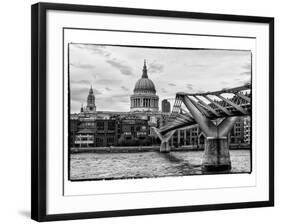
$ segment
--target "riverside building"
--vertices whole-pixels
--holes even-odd
[[[144,61],[141,78],[137,80],[133,89],[133,93],[130,97],[130,107],[127,112],[98,111],[95,102],[95,97],[92,85],[89,89],[89,93],[86,99],[87,103],[85,107],[81,107],[80,113],[70,114],[70,143],[70,147],[82,148],[87,147],[131,146],[138,146],[159,145],[160,141],[151,127],[160,127],[165,124],[170,114],[171,106],[167,99],[162,100],[161,105],[161,111],[159,111],[159,100],[154,83],[148,76],[148,72],[146,62]],[[170,145],[175,148],[184,148],[196,150],[200,150],[204,148],[205,136],[198,126],[190,128],[183,128],[175,131],[170,140]],[[249,117],[239,118],[229,135],[230,142],[230,146],[245,148],[249,147],[251,140],[251,122]]]

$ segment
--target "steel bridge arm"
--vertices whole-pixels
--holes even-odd
[[[211,116],[209,115],[211,114],[200,105],[192,99],[189,97],[188,96],[189,99],[196,108],[203,114],[207,117]]]
[[[216,95],[216,96],[227,103],[232,106],[237,110],[244,114],[245,116],[247,113],[243,108],[229,100],[230,99],[227,99],[220,95]]]
[[[205,117],[197,108],[192,102],[186,94],[184,97],[183,95],[183,102],[190,112],[195,120],[199,125],[201,129],[205,132],[207,136],[214,136],[216,133],[216,127],[212,122],[212,121]]]
[[[218,137],[222,137],[227,136],[228,133],[230,132],[238,118],[239,117],[229,117],[225,118],[217,127],[218,127]]]
[[[241,98],[245,100],[249,103],[251,102],[251,98],[244,95],[238,92],[237,93],[233,93],[236,95]]]

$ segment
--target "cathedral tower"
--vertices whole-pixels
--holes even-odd
[[[92,87],[91,85],[87,99],[87,103],[86,110],[89,112],[95,112],[96,110],[95,102],[95,98]]]

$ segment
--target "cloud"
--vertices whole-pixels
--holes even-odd
[[[87,64],[75,63],[77,64],[73,63],[70,63],[70,67],[71,66],[81,69],[94,69],[95,67],[95,66],[91,64]]]
[[[127,87],[123,86],[121,86],[121,89],[125,91],[130,91]]]
[[[244,76],[248,76],[251,75],[251,71],[243,71],[245,72],[241,72],[240,75]]]
[[[96,89],[93,89],[94,95],[101,95],[102,93],[102,92]]]
[[[106,52],[106,47],[102,45],[88,44],[73,44],[74,47],[85,50],[89,51],[90,53],[103,56],[107,58],[111,56],[111,53],[107,51]]]
[[[155,62],[150,63],[148,65],[148,69],[149,73],[160,73],[164,70],[164,66],[162,64]]]
[[[167,93],[167,90],[165,88],[161,88],[161,92],[166,93]]]
[[[192,84],[186,84],[186,88],[188,89],[189,93],[201,93],[206,92],[198,88],[196,88],[196,86]]]
[[[192,84],[186,84],[187,89],[189,90],[193,90],[194,88]]]
[[[112,96],[112,98],[116,98],[117,99],[127,97],[129,100],[128,96],[130,95],[126,94],[116,94]]]
[[[87,98],[89,92],[89,88],[85,87],[78,87],[80,88],[76,87],[71,87],[70,92],[71,96],[71,100],[77,101],[80,102],[85,102]],[[96,89],[93,89],[94,95],[102,95],[102,92]]]
[[[122,80],[108,79],[98,79],[94,81],[96,82],[95,83],[103,85],[111,85],[109,84],[115,85],[119,84],[123,81]]]
[[[76,84],[80,84],[91,85],[90,81],[88,80],[71,80],[71,83]]]
[[[122,74],[127,76],[131,76],[133,75],[133,71],[132,71],[131,67],[130,67],[123,62],[118,60],[119,59],[113,58],[114,59],[109,59],[105,61],[113,67],[118,69],[121,73]]]
[[[249,84],[251,83],[251,78],[246,78],[248,79],[243,78],[245,79],[236,79],[234,80],[235,82],[236,87],[237,86]]]
[[[246,70],[251,71],[252,65],[251,67],[251,63],[246,63],[242,65],[241,68]]]
[[[185,66],[186,65],[190,68],[198,69],[202,69],[208,66],[205,64],[186,64],[185,62]]]
[[[221,81],[220,84],[224,85],[228,85],[229,83],[225,81]]]
[[[126,102],[129,106],[130,100],[130,95],[128,94],[115,94],[110,97],[105,97],[101,96],[97,98],[96,99],[97,103],[96,101],[96,106],[99,107],[100,103],[98,102],[102,102],[102,105],[106,107],[109,106],[107,107],[112,107],[112,105],[115,105],[119,103],[120,102],[124,102],[122,103]]]
[[[134,85],[141,74],[142,64],[144,58],[148,58],[147,65],[148,71],[152,78],[156,86],[156,90],[159,97],[161,99],[175,96],[176,92],[181,92],[198,93],[201,89],[205,92],[218,90],[242,85],[251,78],[251,57],[250,52],[218,50],[207,50],[169,49],[138,47],[128,47],[92,44],[71,44],[71,89],[72,99],[71,111],[79,111],[82,101],[85,105],[91,84],[95,87],[96,103],[98,110],[125,111],[130,110],[130,96],[133,91]],[[78,88],[85,88],[79,92]]]

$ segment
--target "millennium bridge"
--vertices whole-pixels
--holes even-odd
[[[211,92],[201,93],[188,93],[180,92],[176,94],[174,105],[171,113],[167,120],[166,124],[158,129],[154,127],[154,130],[161,141],[160,152],[170,152],[169,140],[177,129],[199,125],[205,136],[205,146],[202,164],[203,171],[226,171],[231,169],[231,161],[229,151],[228,138],[228,134],[233,127],[238,117],[251,115],[252,108],[251,99],[251,85],[248,84],[243,86]]]

